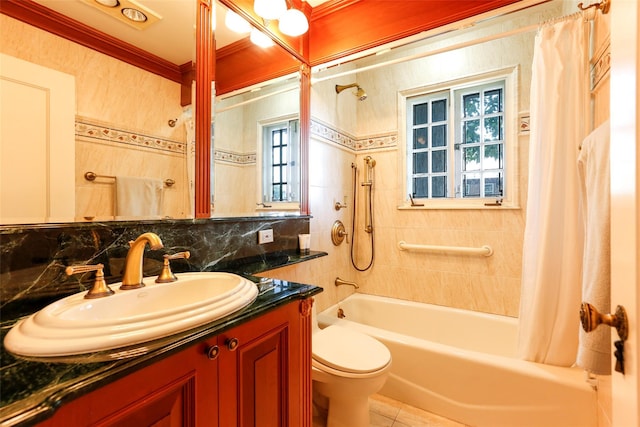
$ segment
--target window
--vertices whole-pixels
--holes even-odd
[[[498,78],[448,83],[437,87],[413,90],[406,94],[406,192],[414,199],[424,199],[425,202],[435,204],[437,200],[455,199],[467,201],[464,206],[477,206],[489,199],[502,201],[507,193],[509,181],[505,174],[507,170],[507,150],[515,151],[516,141],[507,146],[508,124],[512,113],[506,106],[515,102],[508,100],[511,76],[504,74]],[[515,155],[510,153],[509,159]]]
[[[263,203],[280,202],[299,202],[300,179],[299,174],[299,142],[298,119],[269,124],[263,127],[262,199]]]

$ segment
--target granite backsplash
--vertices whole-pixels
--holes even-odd
[[[252,217],[221,219],[177,220],[87,223],[47,224],[31,226],[0,226],[0,316],[3,324],[38,310],[51,302],[67,295],[87,290],[92,286],[94,273],[67,276],[64,270],[69,265],[103,263],[106,283],[115,283],[121,280],[129,241],[146,232],[155,232],[162,240],[165,248],[154,251],[147,247],[145,251],[144,276],[155,276],[160,273],[164,254],[188,250],[191,255],[189,259],[171,261],[172,270],[176,273],[191,271],[237,271],[238,265],[253,265],[281,259],[285,262],[289,254],[296,254],[298,246],[298,234],[309,233],[310,216],[286,216],[282,217]],[[274,243],[258,245],[258,230],[273,228]]]

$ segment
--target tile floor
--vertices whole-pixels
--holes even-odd
[[[378,394],[371,396],[369,401],[370,405],[370,427],[465,427],[465,425],[422,410]],[[313,427],[324,427],[327,421],[320,416],[313,418]]]

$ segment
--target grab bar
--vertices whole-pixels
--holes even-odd
[[[414,251],[419,252],[432,252],[448,254],[482,255],[487,257],[492,255],[493,251],[491,247],[487,245],[478,248],[470,247],[441,246],[429,245],[409,244],[403,241],[399,241],[398,246],[400,250]]]

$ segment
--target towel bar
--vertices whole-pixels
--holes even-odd
[[[99,175],[93,172],[89,171],[84,174],[84,178],[89,181],[95,181],[96,178],[103,178],[116,179],[116,177],[115,176],[105,175]],[[175,184],[175,180],[171,179],[166,179],[164,182],[165,186],[170,187],[174,185]]]

